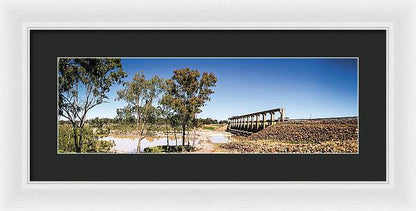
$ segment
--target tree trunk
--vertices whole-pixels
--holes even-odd
[[[137,133],[140,137],[140,118],[139,105],[136,103],[135,107],[136,111],[136,116],[137,114],[136,121],[136,127]]]
[[[138,141],[137,150],[137,154],[140,154],[141,137],[140,128],[140,114],[138,105],[136,102],[136,112],[137,116],[136,123],[138,138],[139,138]]]
[[[140,132],[140,126],[139,117],[136,121],[136,127],[137,133],[139,136]]]
[[[167,152],[169,152],[169,135],[168,137],[169,133],[169,130],[167,120],[166,122],[166,129],[167,143]]]
[[[177,133],[176,129],[177,128],[173,127],[174,135],[176,143],[176,148],[178,145],[177,136],[176,132]]]
[[[75,127],[75,134],[74,132],[75,139],[74,137],[75,141],[76,145],[75,144],[76,150],[77,153],[81,153],[81,150],[82,146],[80,146],[80,144],[77,139],[77,135],[78,136],[76,131],[77,129],[77,127]],[[75,107],[78,108],[78,86],[79,82],[77,79],[76,86],[75,98],[76,97],[75,103]],[[81,131],[80,132],[81,134]]]
[[[195,126],[193,129],[193,139],[192,146],[195,146],[196,138],[197,136]]]
[[[79,135],[79,151],[77,152],[81,153],[83,144],[82,135],[82,130]]]
[[[139,139],[137,147],[137,154],[140,154],[140,151],[141,139]]]
[[[75,151],[78,152],[80,152],[78,145],[77,136],[77,132],[76,127],[73,127],[74,137],[73,135],[74,139]]]
[[[188,134],[188,139],[187,143],[188,149],[187,151],[190,151],[190,137],[191,139],[190,135],[189,126],[188,128],[188,132],[187,136]]]
[[[182,146],[185,146],[185,142],[186,130],[186,126],[184,123],[182,126]]]

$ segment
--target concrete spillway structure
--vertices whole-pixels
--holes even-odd
[[[238,116],[234,116],[228,119],[227,131],[238,134],[244,135],[248,135],[259,131],[264,129],[269,126],[276,124],[278,122],[284,121],[285,115],[285,109],[281,108],[275,108],[277,109],[272,109],[264,111],[247,114]],[[280,113],[280,118],[276,119],[275,113]],[[268,114],[269,118],[266,118]]]

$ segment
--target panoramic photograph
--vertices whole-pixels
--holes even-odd
[[[316,154],[320,153],[339,154],[357,154],[359,150],[358,103],[358,58],[346,57],[305,58],[255,57],[129,57],[61,57],[57,59],[58,101],[58,126],[57,154],[95,154],[100,153],[123,154],[141,154],[156,153],[160,154],[195,153],[215,154],[268,153],[278,154],[291,153]]]

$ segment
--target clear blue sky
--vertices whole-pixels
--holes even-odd
[[[357,101],[358,94],[357,89],[358,78],[357,69],[357,59],[351,58],[332,59],[326,58],[215,58],[122,58],[122,65],[128,76],[125,80],[129,81],[136,71],[144,70],[147,79],[157,75],[163,78],[171,78],[173,70],[188,67],[192,69],[197,69],[201,72],[211,72],[215,74],[218,80],[211,99],[203,109],[202,113],[197,116],[203,118],[209,117],[214,119],[223,120],[232,116],[281,107],[286,108],[286,115],[292,119],[305,118],[331,117],[352,116],[358,116]],[[126,103],[119,101],[113,101],[116,97],[116,91],[123,86],[112,86],[109,95],[109,102],[93,108],[86,118],[103,117],[112,118],[116,116],[116,109],[123,107]]]

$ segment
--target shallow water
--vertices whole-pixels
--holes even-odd
[[[99,139],[101,140],[114,141],[115,145],[114,149],[118,151],[116,152],[123,153],[137,153],[137,147],[138,141],[137,139],[125,138],[106,137]],[[160,146],[168,144],[167,143],[166,138],[163,138],[159,139],[154,139],[151,141],[144,139],[141,142],[140,148],[140,152],[143,152],[145,148],[156,146]],[[169,145],[174,146],[172,145],[176,145],[176,141],[174,140],[169,140]],[[182,141],[178,139],[178,145],[182,144]]]
[[[104,137],[99,139],[101,140],[114,141],[115,145],[114,149],[119,153],[137,153],[137,147],[138,141],[137,139],[127,138]],[[140,148],[140,152],[144,152],[144,149],[150,147],[158,146],[162,146],[167,144],[167,139],[165,138],[161,138],[159,139],[154,139],[151,141],[146,140],[148,139],[143,139],[141,142]],[[223,143],[227,143],[230,141],[227,136],[221,135],[223,134],[219,134],[217,135],[210,135],[209,137],[211,142],[216,144]],[[174,146],[176,145],[176,141],[174,140],[169,140],[169,144],[170,146]],[[195,140],[195,142],[191,140],[191,145],[197,145],[199,142],[199,140]],[[182,143],[181,139],[178,139],[178,145],[181,145]]]

